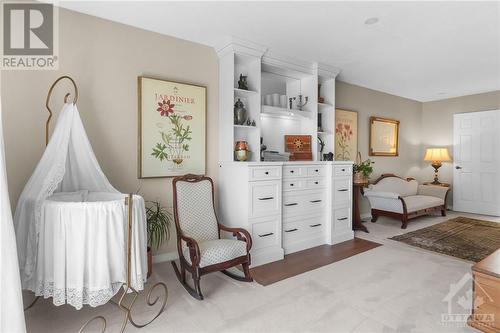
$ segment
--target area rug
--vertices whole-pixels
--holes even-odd
[[[409,245],[474,262],[478,262],[500,248],[500,223],[488,221],[473,219],[465,217],[458,217],[438,224],[401,235],[389,238]]]
[[[323,245],[305,250],[286,255],[284,259],[274,262],[256,267],[251,269],[251,274],[254,280],[260,284],[266,286],[291,277],[316,269],[321,267],[353,256],[380,246],[381,244],[358,238],[347,241],[334,245]]]

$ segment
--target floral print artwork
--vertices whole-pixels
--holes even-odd
[[[335,141],[335,160],[350,161],[356,159],[357,149],[357,114],[356,112],[337,109],[336,112]]]

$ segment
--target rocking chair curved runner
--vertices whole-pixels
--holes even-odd
[[[174,216],[177,234],[177,246],[180,264],[180,270],[173,260],[172,265],[178,278],[185,289],[196,299],[203,300],[203,296],[200,287],[200,276],[213,272],[220,271],[230,277],[240,281],[253,282],[249,269],[251,261],[250,252],[252,244],[251,235],[243,228],[230,228],[218,223],[214,205],[214,187],[212,179],[208,177],[189,174],[184,176],[173,178],[173,185]],[[244,276],[239,276],[226,270],[237,265],[242,265]],[[194,288],[186,283],[186,270],[191,273],[194,284]],[[221,239],[221,231],[229,233],[237,239]]]

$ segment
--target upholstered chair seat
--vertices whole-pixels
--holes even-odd
[[[250,263],[250,251],[252,243],[250,235],[246,230],[239,228],[229,228],[219,223],[215,212],[214,201],[214,188],[212,180],[208,177],[192,175],[173,178],[174,206],[174,216],[177,234],[177,243],[180,265],[180,272],[176,264],[172,262],[175,271],[184,288],[195,298],[202,300],[203,296],[200,287],[200,276],[211,272],[220,271],[233,278],[243,281],[253,281],[250,275],[249,267]],[[242,265],[244,276],[237,275],[226,270],[237,265]],[[191,273],[194,283],[194,289],[186,283],[186,270]],[[221,231],[225,231],[225,235],[234,238],[221,238]]]
[[[246,242],[232,239],[217,239],[204,241],[198,243],[201,257],[199,264],[200,268],[229,261],[242,256],[246,256],[247,253],[246,248]],[[191,260],[189,254],[189,247],[183,245],[183,254],[189,264],[191,264]]]

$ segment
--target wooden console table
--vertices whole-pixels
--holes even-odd
[[[472,271],[474,279],[473,286],[473,306],[472,313],[468,320],[470,326],[487,333],[500,333],[500,248],[492,254],[473,266]]]
[[[359,200],[361,195],[362,197],[363,193],[363,188],[369,184],[367,183],[359,183],[353,182],[353,206],[352,229],[355,230],[360,230],[369,233],[369,232],[365,225],[363,225],[360,215]]]

